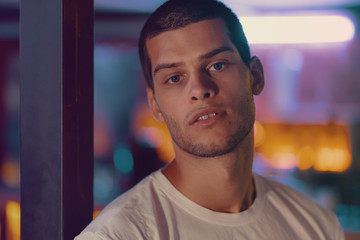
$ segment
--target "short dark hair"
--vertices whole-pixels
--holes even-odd
[[[151,63],[146,46],[146,41],[164,32],[185,27],[189,24],[211,19],[219,18],[223,20],[227,29],[229,38],[235,46],[245,64],[249,67],[250,59],[251,58],[249,46],[241,24],[239,20],[232,10],[217,0],[169,0],[162,5],[149,17],[144,25],[140,35],[139,44],[139,55],[144,74],[149,87],[154,90],[153,80],[152,78]]]

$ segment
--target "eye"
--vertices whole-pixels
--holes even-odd
[[[168,80],[167,82],[172,83],[176,83],[180,81],[180,75],[173,75],[175,76],[171,76]]]
[[[209,71],[218,71],[222,70],[225,66],[225,63],[219,62],[217,63],[216,63],[212,65],[211,66],[209,69]]]

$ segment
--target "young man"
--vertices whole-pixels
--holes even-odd
[[[254,136],[253,129],[255,110],[253,96],[260,94],[264,86],[264,77],[261,62],[257,57],[251,57],[248,45],[241,26],[236,16],[223,4],[214,0],[170,0],[161,6],[147,21],[141,33],[139,48],[142,65],[149,86],[147,91],[149,103],[155,119],[166,122],[171,134],[176,158],[164,168],[150,175],[132,189],[109,204],[91,224],[75,240],[92,239],[242,239],[344,239],[343,233],[335,216],[294,190],[252,173],[253,149]]]

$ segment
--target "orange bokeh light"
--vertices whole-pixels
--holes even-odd
[[[6,239],[9,240],[20,240],[20,205],[18,202],[10,201],[6,203],[5,213],[6,225]]]
[[[270,165],[275,168],[282,169],[289,169],[297,167],[301,170],[306,170],[312,168],[317,171],[336,172],[344,172],[351,166],[352,160],[350,149],[350,140],[345,126],[331,123],[319,125],[301,125],[279,124],[263,124],[264,135],[269,136],[259,145],[255,145],[256,151],[263,154]],[[255,142],[256,144],[258,135],[255,131]],[[256,130],[261,123],[256,123]]]
[[[160,159],[164,162],[170,162],[175,156],[172,144],[171,137],[170,133],[165,123],[157,121],[153,116],[147,104],[138,107],[134,115],[133,128],[133,132],[138,138],[142,138],[146,137],[146,140],[150,142],[155,149]]]

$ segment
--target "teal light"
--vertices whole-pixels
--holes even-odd
[[[121,146],[122,147],[118,147],[114,152],[114,154],[113,158],[114,164],[117,170],[122,173],[127,174],[133,171],[134,166],[133,157],[129,149],[125,147]]]

